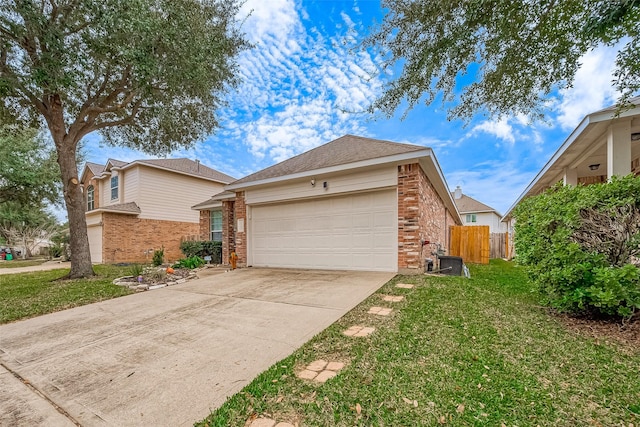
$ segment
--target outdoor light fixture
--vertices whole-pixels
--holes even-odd
[[[631,140],[634,141],[640,141],[640,132],[636,132],[631,134]]]
[[[316,184],[315,178],[312,178],[311,181],[311,186],[314,187],[315,187],[315,182]]]
[[[588,166],[590,170],[594,171],[599,169],[600,164],[592,164]]]

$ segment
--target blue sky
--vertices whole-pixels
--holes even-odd
[[[257,46],[240,57],[243,82],[237,90],[229,94],[229,107],[219,112],[223,128],[192,149],[175,152],[169,157],[186,157],[200,160],[206,165],[238,178],[349,133],[369,137],[432,147],[452,191],[459,184],[464,192],[504,213],[567,136],[586,114],[614,103],[616,94],[611,86],[615,49],[602,47],[582,57],[582,66],[571,89],[560,91],[550,98],[545,123],[530,124],[527,117],[515,117],[499,120],[478,116],[466,126],[460,121],[448,121],[440,104],[416,107],[402,120],[403,111],[398,111],[394,118],[371,117],[361,111],[381,92],[387,75],[377,73],[378,58],[370,53],[353,53],[352,48],[384,14],[378,1],[352,1],[248,0],[242,9],[243,17],[252,11],[243,26],[248,38]],[[84,143],[88,161],[104,164],[109,157],[127,161],[151,157],[142,153],[116,147],[103,146],[98,135],[90,135]]]

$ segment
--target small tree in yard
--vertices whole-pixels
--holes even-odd
[[[42,244],[49,243],[58,230],[58,226],[54,217],[42,208],[35,206],[26,206],[18,202],[5,202],[0,205],[0,235],[6,240],[7,244],[13,247],[20,246],[24,248],[21,258],[25,259],[33,255],[33,250],[38,246]]]
[[[532,279],[548,304],[558,309],[575,313],[587,312],[631,318],[640,312],[640,177],[614,178],[608,183],[574,187],[568,186],[557,186],[542,194],[523,200],[515,210],[515,243],[518,261],[526,266]]]
[[[108,144],[124,146],[157,155],[193,145],[197,140],[214,132],[218,125],[215,113],[229,87],[236,83],[237,54],[248,47],[236,24],[239,3],[234,0],[25,0],[0,2],[0,94],[3,104],[0,109],[4,116],[31,122],[39,121],[47,127],[55,144],[70,228],[70,243],[72,254],[70,278],[93,276],[88,242],[83,195],[79,184],[76,157],[79,141],[87,135],[98,130]]]

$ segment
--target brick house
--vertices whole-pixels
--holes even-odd
[[[179,246],[182,239],[195,239],[199,234],[199,215],[189,207],[200,200],[203,193],[214,194],[220,192],[233,178],[192,160],[186,159],[156,159],[127,162],[110,159],[105,165],[86,163],[81,178],[85,199],[87,225],[92,263],[140,262],[150,262],[154,251],[164,247],[165,260],[178,260],[182,255]]]
[[[235,250],[240,266],[416,272],[421,270],[430,249],[420,243],[426,241],[448,247],[448,226],[461,224],[460,216],[432,150],[424,147],[347,135],[319,147],[233,182],[225,187],[225,191],[192,207],[200,213],[200,238],[205,239],[215,231],[221,234],[224,260]]]

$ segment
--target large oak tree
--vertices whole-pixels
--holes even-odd
[[[480,111],[492,116],[523,114],[541,115],[548,94],[572,83],[582,55],[599,45],[622,45],[618,52],[614,85],[622,93],[621,106],[640,89],[640,0],[382,0],[387,12],[382,23],[364,42],[364,48],[376,48],[384,59],[383,68],[400,67],[400,74],[388,84],[382,96],[372,104],[371,109],[381,111],[390,116],[406,101],[409,110],[421,102],[430,104],[440,97],[449,108],[450,116],[468,120]]]
[[[106,143],[128,147],[154,154],[168,153],[177,148],[189,146],[217,129],[216,111],[223,103],[227,89],[237,82],[237,54],[248,46],[239,29],[236,18],[239,5],[235,0],[8,0],[0,3],[0,98],[11,115],[25,121],[37,119],[46,125],[55,143],[70,227],[70,242],[72,257],[70,277],[85,277],[93,274],[90,258],[82,191],[79,184],[76,157],[79,141],[90,133],[99,131]]]
[[[60,174],[55,151],[51,145],[46,143],[37,130],[29,128],[23,128],[17,125],[0,125],[0,208],[3,204],[11,202],[22,206],[23,211],[35,206],[39,207],[47,202],[53,204],[58,203],[60,198],[59,186],[60,182]]]

